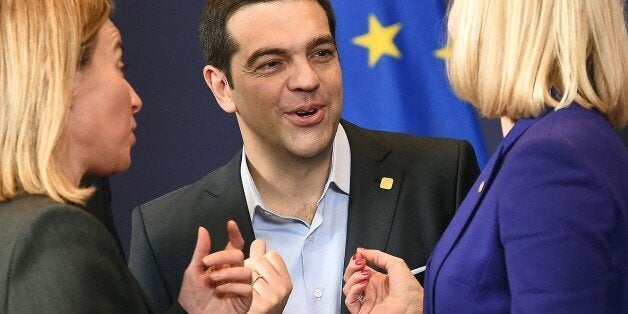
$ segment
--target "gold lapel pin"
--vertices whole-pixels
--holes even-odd
[[[387,177],[383,177],[380,182],[380,188],[383,189],[388,190],[392,189],[394,181],[394,179],[392,178]]]

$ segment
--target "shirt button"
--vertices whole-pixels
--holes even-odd
[[[307,237],[307,239],[309,242],[313,242],[314,238],[314,237],[315,236],[311,235]]]
[[[322,297],[323,293],[321,289],[317,288],[315,289],[314,290],[314,295],[315,297],[320,299]]]

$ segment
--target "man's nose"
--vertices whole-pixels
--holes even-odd
[[[320,80],[319,75],[316,70],[309,61],[310,60],[304,59],[306,60],[299,60],[294,62],[293,72],[290,79],[288,83],[288,88],[293,91],[304,91],[308,92],[317,89],[320,85]]]

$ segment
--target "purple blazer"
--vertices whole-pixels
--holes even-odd
[[[538,118],[520,120],[503,140],[462,204],[430,257],[425,282],[424,313],[628,313],[628,151],[612,128],[600,113],[575,104],[566,109],[550,111]]]

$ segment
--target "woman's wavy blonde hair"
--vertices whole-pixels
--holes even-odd
[[[620,129],[628,123],[628,40],[625,15],[625,6],[621,0],[454,0],[450,12],[449,46],[452,54],[447,63],[449,79],[455,92],[462,98],[472,103],[487,117],[506,116],[515,119],[538,116],[549,106],[558,109],[567,107],[574,101],[584,107],[597,109],[605,115],[612,125]]]
[[[94,190],[77,188],[60,170],[56,151],[65,123],[77,71],[90,62],[98,31],[108,18],[113,7],[111,0],[0,0],[0,201],[11,199],[22,193],[46,195],[56,201],[83,204]]]

